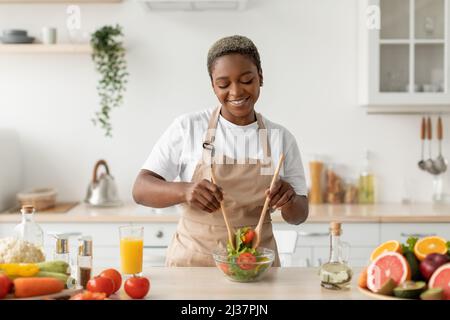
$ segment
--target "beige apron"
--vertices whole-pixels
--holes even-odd
[[[265,191],[269,186],[273,175],[261,174],[262,168],[272,168],[271,154],[267,131],[265,127],[260,114],[256,113],[260,139],[264,152],[264,160],[246,158],[242,162],[222,156],[221,162],[217,161],[218,157],[216,155],[214,167],[217,183],[225,192],[224,203],[231,225],[236,229],[247,226],[255,227],[259,220],[265,199]],[[220,209],[210,213],[194,208],[185,203],[181,205],[182,211],[177,230],[167,251],[166,266],[215,266],[212,254],[213,250],[219,247],[225,247],[228,240],[227,231],[222,213]],[[207,146],[213,146],[214,139],[221,108],[219,106],[213,113],[210,119],[203,150],[203,157],[197,165],[192,178],[193,183],[206,179],[211,181],[211,164],[213,153]],[[273,266],[280,266],[276,242],[273,235],[270,214],[267,214],[263,225],[261,247],[265,247],[275,251],[275,260]]]

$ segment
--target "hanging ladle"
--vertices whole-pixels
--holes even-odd
[[[446,171],[447,167],[447,161],[442,155],[442,147],[443,131],[442,120],[440,116],[438,119],[437,130],[437,134],[439,142],[439,154],[435,161],[434,162],[434,166],[439,173],[442,173]]]
[[[421,159],[418,163],[418,165],[421,170],[425,170],[426,168],[425,169],[424,151],[424,146],[426,131],[426,121],[425,117],[422,117],[421,130]]]
[[[435,168],[433,158],[432,160],[431,153],[432,133],[432,128],[431,119],[429,116],[427,119],[427,130],[428,147],[429,157],[425,162],[425,167],[426,171],[434,175],[435,175],[439,174],[438,170]]]

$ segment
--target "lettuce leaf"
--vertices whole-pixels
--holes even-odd
[[[414,252],[414,247],[416,243],[419,239],[420,238],[414,237],[409,237],[406,242],[406,244],[402,244],[403,253],[409,251]]]

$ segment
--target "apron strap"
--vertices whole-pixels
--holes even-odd
[[[215,151],[214,144],[217,125],[220,114],[221,106],[218,106],[213,112],[209,120],[208,127],[205,138],[203,144],[203,160],[204,162],[208,161],[212,166],[212,160],[215,155]],[[263,164],[268,166],[271,162],[271,151],[269,138],[268,133],[263,121],[260,113],[255,112],[256,117],[258,126],[259,141],[261,141],[263,149]]]
[[[271,151],[269,137],[268,132],[265,126],[260,113],[255,112],[258,124],[258,128],[259,128],[258,132],[259,136],[259,141],[261,141],[263,149],[263,152],[264,164],[268,163],[269,160],[270,162],[271,155]]]

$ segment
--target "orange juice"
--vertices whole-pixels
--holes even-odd
[[[133,238],[122,238],[120,241],[121,270],[125,274],[137,274],[142,272],[143,258],[143,239]]]

